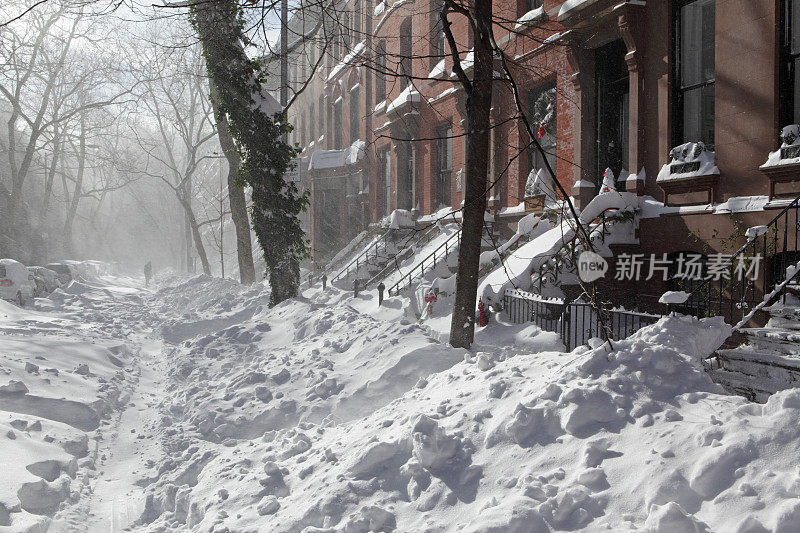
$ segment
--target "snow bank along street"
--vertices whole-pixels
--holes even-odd
[[[456,350],[431,338],[431,332],[405,318],[403,298],[389,298],[379,312],[371,293],[353,300],[350,293],[313,289],[270,310],[264,286],[243,287],[226,279],[172,276],[164,276],[155,290],[143,290],[135,279],[111,278],[72,284],[22,309],[0,302],[0,450],[0,531],[226,531],[305,532],[430,531],[521,532],[627,530],[669,533],[689,531],[792,532],[800,530],[800,390],[777,392],[763,406],[726,393],[705,375],[698,361],[718,347],[731,329],[720,320],[668,317],[623,341],[562,353],[558,338],[532,327],[496,323],[480,331],[474,351]]]

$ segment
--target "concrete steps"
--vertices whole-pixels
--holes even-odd
[[[716,363],[708,370],[714,380],[734,392],[745,396],[755,401],[763,402],[774,392],[785,389],[800,386],[800,306],[779,303],[763,309],[769,313],[770,319],[764,328],[743,328],[739,331],[735,343],[728,343],[716,352]]]

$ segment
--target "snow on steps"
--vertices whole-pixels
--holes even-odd
[[[734,391],[757,401],[766,401],[769,396],[777,391],[800,386],[800,306],[780,303],[764,308],[771,316],[766,326],[761,328],[740,328],[748,343],[735,348],[717,350],[719,364],[709,369],[714,380]]]
[[[532,273],[575,236],[574,223],[569,218],[556,227],[547,231],[516,250],[481,282],[478,289],[478,295],[486,304],[496,304],[501,301],[506,289],[515,288],[526,290],[530,287]],[[594,220],[608,209],[636,209],[639,204],[639,197],[630,193],[613,191],[596,196],[579,215],[580,221],[585,225]]]
[[[457,252],[459,245],[461,232],[459,224],[449,224],[440,227],[439,232],[423,246],[414,249],[414,254],[401,264],[400,268],[388,275],[384,281],[390,293],[396,294],[414,283],[423,279],[429,281],[438,277],[449,277],[457,267]],[[432,265],[436,262],[436,268]]]

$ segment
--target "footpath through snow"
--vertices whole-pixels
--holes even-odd
[[[153,292],[107,283],[75,285],[25,311],[0,304],[0,387],[11,387],[0,395],[1,470],[11,474],[0,479],[0,531],[45,530],[49,517],[55,517],[50,530],[79,531],[244,531],[320,533],[469,531],[475,533],[628,530],[668,533],[715,531],[748,532],[800,532],[800,390],[783,391],[762,406],[725,393],[700,369],[699,360],[719,346],[731,329],[717,319],[666,318],[623,341],[562,353],[558,340],[534,327],[494,324],[478,333],[478,347],[470,353],[435,341],[437,326],[416,323],[408,299],[390,298],[379,310],[372,295],[310,289],[303,296],[268,310],[268,292],[260,285],[249,288],[205,276],[170,276]],[[56,401],[75,406],[69,420],[53,420],[62,409],[41,408]]]

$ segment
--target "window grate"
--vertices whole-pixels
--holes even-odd
[[[781,148],[780,151],[781,155],[781,159],[790,159],[800,157],[800,145],[796,145],[794,146],[790,146]]]
[[[692,162],[678,163],[670,165],[670,174],[682,174],[690,172],[694,172],[699,171],[701,165],[700,161],[696,161]]]

